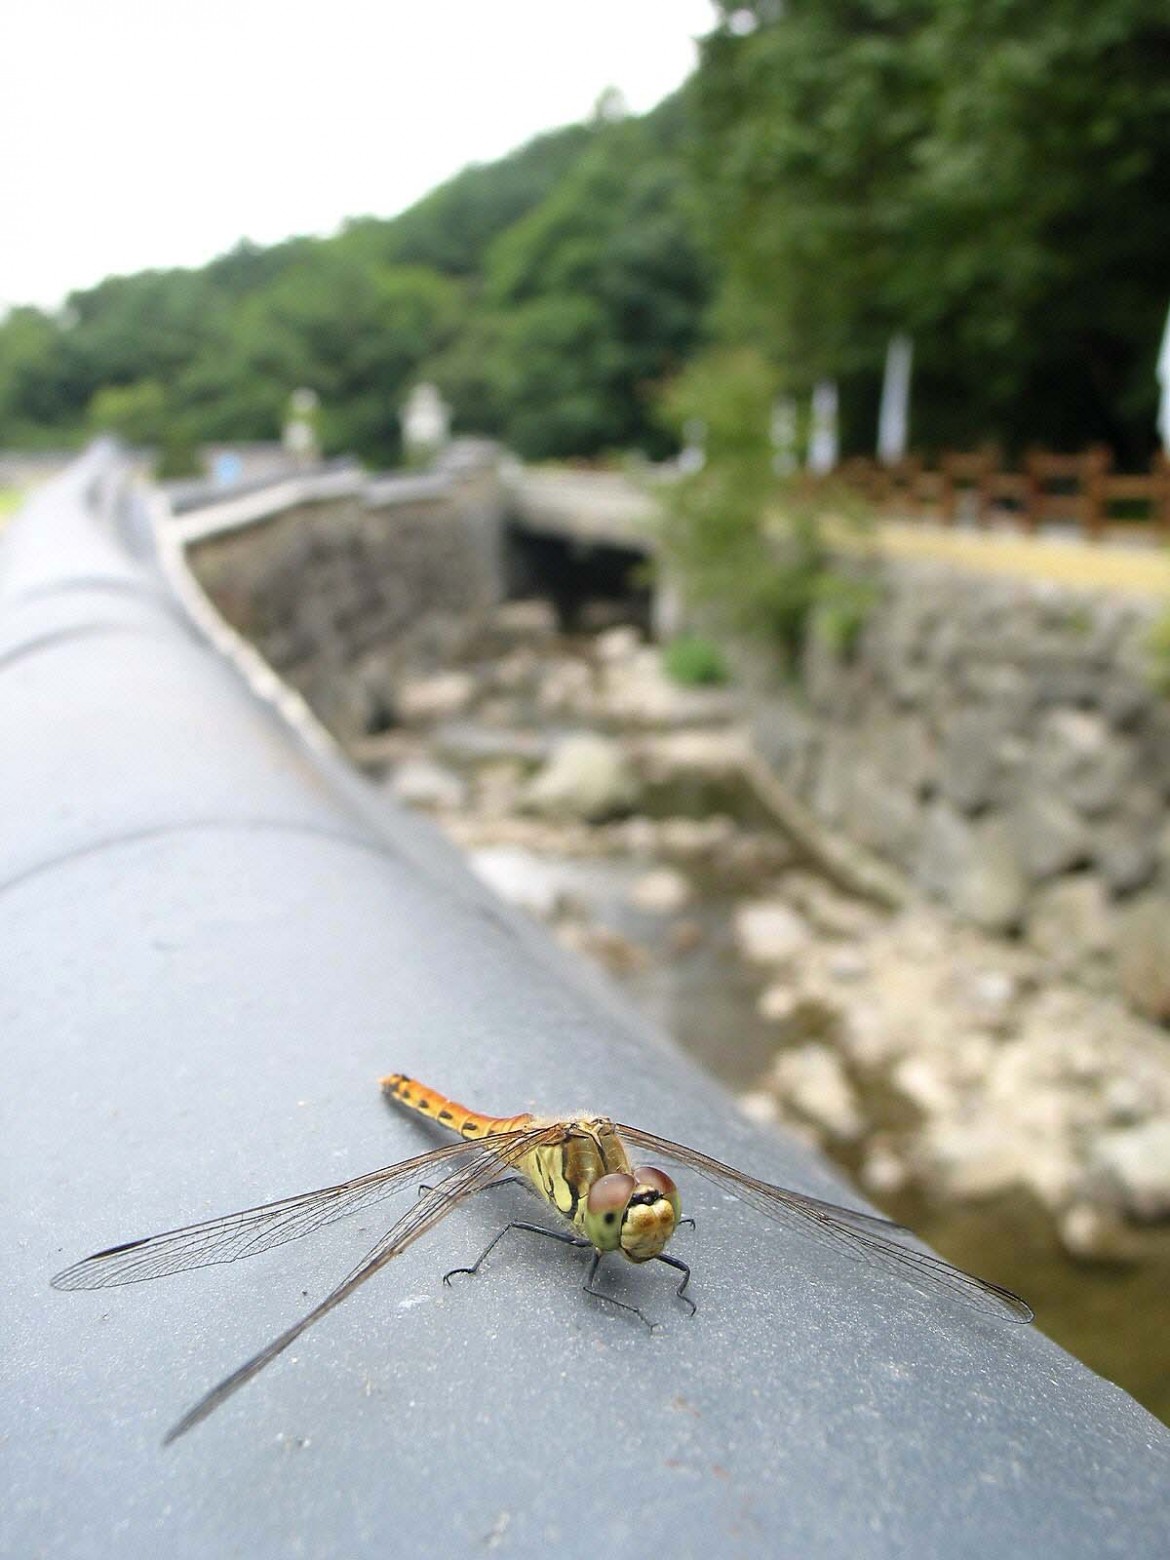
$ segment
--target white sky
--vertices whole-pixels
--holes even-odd
[[[296,233],[332,233],[349,215],[392,215],[471,161],[491,161],[543,130],[585,118],[606,86],[618,87],[634,111],[645,111],[680,84],[696,63],[693,39],[715,25],[712,0],[335,0],[203,0],[189,7],[158,0],[11,0],[1,28],[5,65],[0,93],[0,313],[16,302],[55,307],[67,293],[112,275],[156,267],[200,265],[245,237],[266,244]]]

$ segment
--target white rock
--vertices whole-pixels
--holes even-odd
[[[994,1018],[998,1018],[1015,999],[1018,994],[1017,982],[1010,973],[995,969],[987,969],[976,972],[971,987],[971,998],[973,1006]]]
[[[1131,1259],[1135,1254],[1132,1238],[1116,1215],[1094,1203],[1081,1201],[1066,1209],[1058,1220],[1058,1233],[1062,1244],[1071,1255],[1082,1260],[1115,1261]]]
[[[910,1170],[900,1156],[896,1154],[890,1145],[880,1140],[875,1140],[867,1152],[860,1171],[861,1180],[867,1189],[876,1194],[895,1192],[904,1187],[909,1179]]]
[[[635,815],[614,826],[619,830],[624,849],[633,857],[651,857],[658,853],[662,847],[661,826],[657,821],[641,815]]]
[[[988,1035],[981,1033],[963,1033],[956,1035],[952,1048],[952,1070],[955,1078],[965,1084],[976,1085],[981,1083],[987,1075],[994,1056],[994,1043]]]
[[[492,679],[496,686],[513,693],[536,685],[541,667],[541,659],[531,647],[522,646],[499,658],[492,667]]]
[[[641,646],[642,638],[638,630],[630,626],[623,625],[612,628],[597,635],[593,643],[595,654],[600,661],[611,664],[631,660]]]
[[[568,737],[559,745],[546,765],[524,791],[524,803],[529,809],[554,817],[599,820],[629,808],[636,801],[637,785],[619,744],[611,739],[588,733]]]
[[[1043,1134],[1023,1129],[1021,1124],[982,1115],[976,1119],[960,1120],[956,1116],[938,1117],[930,1122],[923,1136],[924,1151],[950,1196],[980,1198],[997,1195],[1015,1186],[1030,1190],[1047,1208],[1060,1209],[1068,1203],[1081,1176],[1081,1167],[1066,1138],[1059,1133]]]
[[[790,960],[807,948],[811,939],[810,930],[805,920],[785,903],[774,899],[746,903],[737,908],[734,915],[734,931],[739,950],[746,959],[762,963],[780,963]]]
[[[1170,1215],[1170,1118],[1160,1118],[1109,1133],[1098,1140],[1093,1155],[1094,1167],[1115,1185],[1127,1210],[1140,1220],[1153,1221]]]
[[[487,764],[477,772],[475,779],[475,804],[481,818],[509,818],[517,809],[524,780],[522,768],[517,764],[505,762]]]
[[[567,711],[587,713],[591,710],[594,702],[592,669],[585,663],[575,659],[564,658],[545,663],[536,700],[544,712],[562,712]]]
[[[701,724],[729,719],[735,710],[736,696],[727,688],[686,688],[671,682],[661,667],[659,653],[653,646],[637,650],[629,659],[606,662],[602,669],[601,701],[606,714],[612,719],[653,726]]]
[[[728,817],[718,814],[699,819],[680,817],[665,818],[655,826],[658,848],[670,854],[685,857],[703,855],[725,848],[735,839],[735,825]]]
[[[944,1066],[934,1057],[911,1055],[902,1058],[891,1071],[891,1081],[898,1091],[929,1115],[948,1113],[953,1109],[955,1101],[955,1089]]]
[[[869,974],[870,966],[869,961],[861,949],[850,947],[845,947],[831,952],[826,961],[826,970],[831,979],[841,982],[857,982]]]
[[[1102,1104],[1112,1124],[1117,1125],[1132,1125],[1141,1120],[1146,1113],[1147,1098],[1139,1082],[1130,1076],[1115,1076],[1106,1082],[1102,1091]]]
[[[781,1054],[774,1066],[771,1078],[777,1091],[790,1105],[838,1139],[854,1139],[861,1134],[863,1123],[855,1093],[837,1056],[824,1045],[811,1044]]]
[[[642,875],[632,884],[628,892],[628,901],[636,908],[651,914],[669,915],[681,910],[692,898],[691,884],[682,874],[672,868],[660,867]]]
[[[925,1151],[948,1192],[955,1197],[981,1198],[997,1195],[1026,1182],[1029,1146],[1012,1133],[1004,1131],[989,1122],[959,1123],[950,1119],[940,1118],[930,1123],[923,1140]]]
[[[429,677],[404,681],[397,688],[394,701],[396,712],[402,720],[410,722],[424,722],[449,718],[465,711],[473,699],[476,689],[476,681],[471,674],[459,671],[451,671]]]
[[[529,851],[519,847],[502,845],[473,851],[468,858],[473,871],[502,898],[538,916],[546,918],[554,915],[564,902],[564,888],[554,865]]]
[[[781,984],[774,984],[765,989],[759,998],[757,1004],[757,1011],[762,1018],[773,1022],[784,1023],[792,1018],[801,999],[798,993],[791,987]]]
[[[713,728],[697,727],[647,734],[634,742],[633,751],[640,766],[656,779],[695,774],[723,777],[739,773],[752,750],[747,731],[731,726],[718,726]]]
[[[425,759],[410,759],[399,765],[394,772],[390,785],[391,792],[397,799],[411,806],[459,809],[466,804],[467,788],[463,780],[450,769]]]
[[[545,639],[557,634],[558,626],[556,611],[551,603],[541,598],[530,598],[505,603],[496,608],[493,614],[493,626],[504,636],[520,639]]]
[[[885,1066],[908,1048],[909,1040],[914,1038],[912,1028],[903,1016],[889,1013],[883,1005],[870,1002],[855,1002],[849,1006],[839,1032],[840,1042],[853,1062],[863,1069],[873,1069]]]
[[[747,1119],[759,1125],[773,1125],[779,1118],[779,1111],[774,1096],[763,1090],[753,1090],[740,1095],[737,1102],[740,1110]]]

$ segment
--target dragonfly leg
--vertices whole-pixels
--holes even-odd
[[[476,1275],[482,1264],[495,1247],[510,1230],[518,1230],[531,1232],[577,1247],[586,1247],[590,1245],[589,1241],[566,1232],[556,1231],[522,1221],[513,1221],[501,1229],[476,1260],[472,1266],[453,1269],[444,1275],[443,1284],[450,1284],[452,1277],[458,1274]]]
[[[686,1225],[693,1229],[696,1228],[694,1217],[687,1216],[679,1220],[675,1228],[680,1228]]]
[[[595,1288],[593,1282],[598,1270],[603,1253],[595,1249],[583,1286],[586,1293],[616,1307],[634,1313],[651,1331],[655,1331],[655,1325],[639,1308]]]
[[[691,1307],[691,1316],[697,1313],[697,1305],[686,1292],[691,1276],[691,1270],[689,1266],[677,1258],[660,1253],[655,1259],[683,1273],[683,1277],[676,1289],[676,1295]]]

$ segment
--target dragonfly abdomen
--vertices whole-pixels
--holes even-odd
[[[421,1115],[434,1120],[468,1140],[519,1129],[531,1123],[534,1118],[528,1113],[506,1118],[485,1115],[456,1102],[412,1078],[402,1074],[390,1074],[379,1080],[383,1094]]]

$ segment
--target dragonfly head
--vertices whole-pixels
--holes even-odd
[[[660,1254],[677,1227],[681,1213],[680,1199],[674,1181],[661,1170],[642,1166],[632,1173],[616,1172],[598,1178],[590,1188],[584,1219],[586,1234],[596,1249],[603,1252],[620,1250],[629,1260],[639,1263],[651,1260]]]

